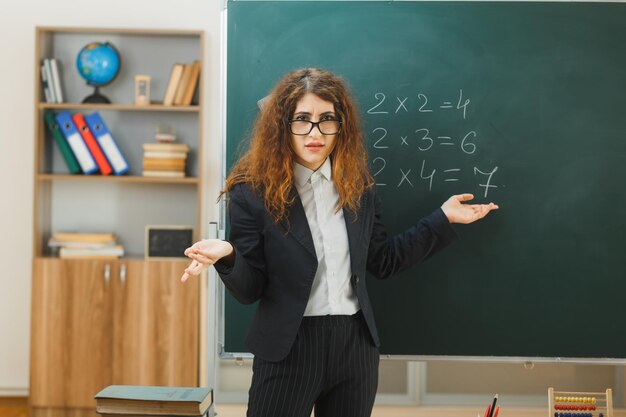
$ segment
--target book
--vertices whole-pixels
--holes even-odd
[[[40,68],[42,85],[45,99],[47,104],[48,103],[54,103],[51,93],[50,86],[47,74],[45,67],[45,64],[42,64]]]
[[[213,391],[205,387],[173,387],[151,386],[112,385],[103,389],[95,395],[96,403],[96,411],[101,414],[119,414],[185,416],[202,416],[213,403]]]
[[[112,233],[85,233],[63,232],[57,232],[52,235],[52,239],[59,242],[70,242],[93,243],[106,243],[115,242],[115,235]]]
[[[58,60],[54,58],[50,60],[50,64],[52,73],[52,83],[56,98],[56,103],[63,103],[64,101],[61,82],[60,77],[59,65]]]
[[[171,71],[169,80],[163,102],[163,105],[169,106],[174,104],[175,95],[182,75],[183,69],[183,64],[174,64]]]
[[[186,159],[188,154],[187,152],[167,151],[144,151],[144,158],[167,159]]]
[[[178,143],[146,143],[142,145],[144,151],[155,151],[178,152],[188,152],[190,147],[186,144]]]
[[[90,258],[95,257],[105,259],[113,259],[121,257],[124,255],[124,250],[122,246],[118,245],[108,246],[100,248],[78,247],[61,247],[59,250],[59,257],[64,259],[73,258]]]
[[[43,63],[46,74],[46,77],[48,81],[48,84],[50,88],[50,92],[52,103],[57,103],[56,93],[54,88],[52,71],[51,64],[51,60],[49,59],[44,59]]]
[[[125,414],[103,413],[98,413],[100,416],[105,417],[159,417],[163,417],[163,415],[161,414],[129,414],[123,413]],[[210,405],[209,407],[205,413],[200,416],[192,416],[195,417],[209,417],[209,411],[214,409]],[[213,414],[216,415],[218,414]]]
[[[185,167],[185,159],[175,159],[153,158],[144,158],[143,163],[143,170],[173,170],[184,171]]]
[[[97,164],[101,174],[104,175],[108,175],[112,173],[112,169],[109,163],[93,135],[87,125],[84,117],[81,113],[77,113],[72,116],[77,128]]]
[[[60,130],[53,111],[47,109],[44,113],[44,119],[48,129],[51,133],[54,140],[71,174],[77,174],[81,172],[81,168],[64,135]]]
[[[69,111],[64,111],[55,116],[57,122],[76,158],[84,174],[88,175],[93,173],[98,170],[96,163],[88,149],[84,140],[74,123],[71,115]]]
[[[180,178],[184,178],[186,174],[182,171],[176,171],[154,170],[144,170],[143,172],[142,170],[142,175],[148,177],[161,177]]]
[[[192,69],[192,64],[183,64],[183,70],[179,84],[178,84],[174,100],[174,105],[182,105],[184,95],[188,84],[190,80]]]
[[[124,413],[124,414],[102,413],[97,413],[101,415],[99,416],[106,417],[158,417],[162,417],[162,415],[160,414],[128,414]],[[208,412],[206,412],[200,416],[196,416],[199,417],[208,417]]]
[[[89,128],[96,139],[116,175],[121,175],[126,173],[129,171],[129,167],[128,163],[121,152],[117,144],[98,112],[95,112],[90,115],[86,116],[85,120]]]
[[[199,79],[201,67],[199,60],[196,60],[192,65],[191,75],[185,89],[181,104],[184,105],[191,105],[194,95],[194,93],[197,87]]]
[[[100,249],[110,247],[115,245],[115,242],[97,243],[73,242],[58,241],[51,237],[48,242],[48,246],[51,248],[59,248],[63,247],[72,248],[81,248],[96,249]]]

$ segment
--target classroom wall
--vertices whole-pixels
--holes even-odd
[[[0,98],[0,264],[2,268],[0,275],[0,395],[26,395],[28,387],[28,379],[32,237],[33,172],[34,66],[35,26],[56,26],[166,28],[204,30],[206,34],[205,64],[203,70],[206,104],[204,140],[207,145],[206,161],[207,173],[212,181],[206,195],[217,196],[220,170],[221,148],[219,121],[220,17],[222,0],[180,0],[176,1],[124,0],[109,0],[93,7],[70,0],[23,0],[6,3],[0,15],[0,83],[1,89]],[[216,220],[218,215],[213,205],[215,198],[211,197],[207,205],[206,220]]]

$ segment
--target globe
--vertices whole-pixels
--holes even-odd
[[[99,93],[99,87],[110,84],[119,74],[121,63],[120,55],[116,48],[109,42],[91,42],[83,47],[78,54],[76,62],[77,68],[80,76],[86,80],[88,85],[95,87],[94,93],[83,100],[83,103],[110,103],[109,99]]]

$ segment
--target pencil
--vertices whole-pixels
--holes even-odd
[[[493,402],[491,406],[491,409],[488,417],[494,417],[494,412],[496,407],[496,403],[498,399],[498,394],[495,394]]]

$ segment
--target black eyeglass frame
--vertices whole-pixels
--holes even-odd
[[[310,134],[314,127],[317,127],[321,134],[326,135],[335,135],[341,132],[342,125],[342,121],[339,119],[335,119],[321,120],[317,122],[308,121],[308,120],[291,119],[287,119],[290,131],[292,134],[300,136],[305,136]],[[340,123],[337,132],[331,133],[323,133],[320,127],[320,123],[327,122],[331,121]],[[292,122],[305,122],[310,123],[311,127],[307,133],[297,133],[293,132],[292,127]]]

